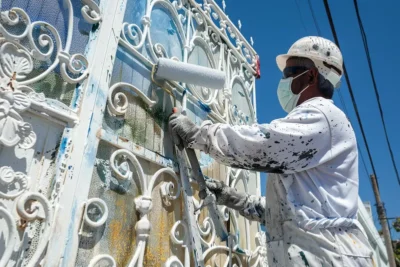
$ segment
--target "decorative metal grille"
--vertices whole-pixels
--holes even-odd
[[[206,119],[233,124],[250,124],[256,120],[252,97],[255,90],[254,68],[257,54],[214,1],[123,0],[113,1],[72,0],[48,1],[16,1],[6,0],[1,3],[0,46],[0,223],[1,228],[0,249],[0,266],[189,266],[193,263],[186,217],[195,216],[203,248],[202,254],[209,266],[263,266],[266,256],[265,239],[259,231],[259,225],[241,219],[236,212],[221,207],[221,212],[230,228],[234,242],[231,248],[217,239],[212,221],[205,210],[196,215],[185,213],[180,180],[171,142],[166,131],[167,118],[175,102],[151,80],[151,67],[161,56],[223,70],[229,80],[224,89],[218,91],[196,86],[187,86],[189,92],[188,114],[197,124]],[[203,153],[198,154],[205,175],[223,180],[230,185],[254,194],[259,192],[259,176],[255,173],[229,168],[219,164]],[[175,96],[183,92],[185,85],[173,82]],[[193,197],[196,207],[201,201]]]

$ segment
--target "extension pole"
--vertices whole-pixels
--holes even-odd
[[[373,173],[370,177],[376,201],[377,211],[379,220],[382,227],[382,231],[388,256],[389,267],[396,267],[395,259],[394,255],[392,242],[385,210],[384,205],[384,204],[381,200],[378,186],[377,182],[376,177]]]

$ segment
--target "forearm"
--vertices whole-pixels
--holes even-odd
[[[226,185],[224,182],[208,178],[206,181],[207,188],[216,196],[216,201],[218,205],[224,205],[229,208],[239,211],[240,214],[250,220],[254,220],[259,222],[265,225],[265,215],[266,201],[265,197],[253,195],[248,194]],[[201,199],[204,199],[206,196],[202,190],[199,194]]]
[[[237,168],[272,173],[281,173],[290,174],[312,168],[330,160],[332,155],[331,148],[331,137],[330,126],[325,116],[322,112],[315,108],[306,106],[308,107],[301,109],[287,117],[273,121],[269,124],[237,125],[233,126],[228,124],[217,123],[213,124],[209,121],[205,121],[196,133],[196,137],[193,140],[193,148],[201,150],[208,154],[222,164]]]
[[[199,133],[196,137],[195,142],[189,145],[191,147],[195,149],[199,149],[207,153],[216,160],[225,165],[245,169],[256,169],[260,165],[254,160],[263,156],[259,147],[263,147],[265,140],[264,134],[256,126],[232,126],[228,124],[217,123],[213,125],[210,121],[206,121],[201,125]]]
[[[238,211],[244,217],[249,220],[256,221],[260,222],[260,223],[265,225],[265,210],[266,204],[265,197],[255,195],[251,195],[243,192],[240,192],[233,188],[231,188],[230,192],[219,197],[225,199],[219,199],[222,203],[228,207]]]

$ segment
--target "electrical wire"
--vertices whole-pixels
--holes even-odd
[[[314,12],[311,1],[309,0],[308,1],[309,8],[313,18],[314,24],[316,28],[319,37],[320,36],[322,35],[317,21]],[[368,176],[370,172],[368,170],[363,153],[362,152],[358,143],[357,144],[358,149],[361,159],[366,175]],[[344,100],[340,89],[337,90],[340,101],[346,115],[349,118],[347,107]],[[369,178],[368,181],[370,182],[371,186],[372,184]]]
[[[384,131],[386,141],[389,151],[391,159],[399,185],[400,185],[400,179],[398,171],[394,157],[392,148],[389,139],[384,118],[378,90],[377,87],[373,70],[372,65],[372,63],[368,46],[367,38],[362,22],[359,11],[358,6],[357,0],[353,0],[357,17],[358,23],[360,30],[367,59],[369,68],[369,70],[372,80],[374,90],[377,101],[381,119]]]
[[[377,178],[376,173],[376,172],[369,146],[366,137],[364,129],[355,99],[354,95],[348,74],[346,68],[344,60],[343,62],[343,71],[345,78],[347,86],[348,87],[352,103],[353,104],[357,120],[360,127],[361,132],[363,139],[367,152],[370,163],[371,164],[372,172]],[[326,13],[327,14],[331,30],[336,44],[339,48],[340,50],[340,46],[339,42],[333,21],[328,2],[327,0],[324,0],[324,5]],[[379,188],[378,178],[377,180],[378,188]]]
[[[367,141],[365,135],[361,121],[358,111],[357,105],[356,105],[350,82],[344,63],[343,62],[344,73],[346,80],[347,86],[348,86],[354,107],[360,127],[365,145],[367,150],[371,166],[373,170],[375,176],[375,167],[374,167],[371,155]],[[334,26],[329,6],[327,0],[324,0],[325,9],[328,16],[329,21],[332,32],[334,36],[335,41],[339,48],[340,49],[339,43]],[[357,145],[366,174],[370,173],[367,168],[363,154],[360,149],[358,142]],[[310,0],[308,1],[310,8],[318,34],[321,36],[317,21],[315,18],[314,14]],[[346,115],[348,114],[346,106],[342,96],[340,90],[338,90],[341,103],[344,109]],[[376,225],[379,219],[373,217],[373,214],[370,215],[374,218],[374,222]],[[390,230],[390,235],[392,235],[391,226],[388,221],[389,226]],[[377,179],[378,189],[379,187],[378,181]],[[380,238],[380,236],[374,240]],[[397,172],[397,168],[395,167],[395,168]],[[369,180],[371,184],[373,183]],[[358,8],[355,9],[358,10]]]
[[[300,8],[299,4],[298,4],[297,0],[294,0],[296,4],[297,9],[299,13],[301,22],[304,29],[306,33],[307,34],[308,34],[307,27],[306,29],[302,14]]]
[[[310,0],[308,0],[308,4],[311,12],[314,23],[315,26],[319,37],[320,35],[321,37],[321,32],[317,22],[316,17],[314,13],[314,11]]]

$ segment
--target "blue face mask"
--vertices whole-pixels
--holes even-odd
[[[288,113],[290,113],[296,106],[302,92],[303,92],[310,86],[308,85],[298,94],[297,95],[293,93],[291,89],[291,85],[293,80],[308,72],[310,70],[306,70],[306,71],[300,74],[293,78],[293,77],[284,78],[280,80],[277,91],[278,99],[282,108]]]

